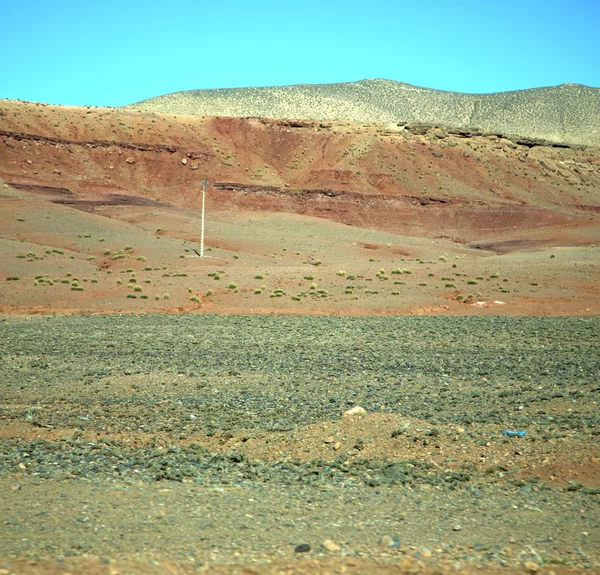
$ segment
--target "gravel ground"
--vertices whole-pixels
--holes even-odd
[[[9,572],[27,558],[27,570],[52,565],[92,555],[105,557],[104,566],[131,556],[143,557],[149,574],[154,560],[171,559],[184,572],[237,563],[266,570],[266,561],[297,560],[291,572],[315,572],[314,558],[369,560],[394,566],[410,559],[416,570],[479,568],[555,570],[575,568],[595,571],[600,567],[598,505],[598,390],[600,322],[597,318],[365,318],[124,315],[6,319],[0,323],[0,479],[0,568]],[[580,479],[553,484],[542,470],[547,464],[579,469]],[[358,404],[369,413],[350,422],[342,413]],[[503,437],[506,429],[527,431],[526,437]],[[304,554],[293,549],[305,543],[312,549]],[[340,449],[334,435],[347,443]]]

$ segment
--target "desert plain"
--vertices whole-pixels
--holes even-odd
[[[191,573],[592,573],[600,571],[598,401],[600,365],[600,148],[571,134],[564,140],[429,123],[193,115],[147,109],[75,108],[0,100],[0,504],[0,573]],[[206,177],[204,253],[201,255],[202,185]]]

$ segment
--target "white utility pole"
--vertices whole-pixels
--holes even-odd
[[[204,238],[205,216],[205,196],[206,186],[208,182],[207,178],[200,181],[202,188],[202,204],[201,227],[201,238],[200,257],[204,257]]]

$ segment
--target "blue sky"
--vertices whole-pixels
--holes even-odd
[[[600,87],[600,0],[495,0],[432,0],[428,1],[382,0],[308,0],[293,2],[264,0],[179,1],[78,0],[30,1],[0,0],[0,12],[4,21],[1,38],[3,61],[0,71],[0,97],[72,105],[122,105],[161,94],[189,89],[341,82],[380,77],[438,89],[478,93],[539,87],[571,82]]]

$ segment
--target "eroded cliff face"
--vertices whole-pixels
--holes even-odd
[[[447,236],[463,241],[504,238],[515,230],[565,223],[588,218],[600,209],[600,149],[561,145],[528,138],[508,138],[501,134],[429,125],[368,124],[279,120],[256,118],[195,117],[135,113],[112,109],[59,107],[2,100],[0,104],[0,177],[10,184],[49,196],[54,201],[89,210],[101,204],[162,203],[191,208],[199,207],[200,179],[209,178],[208,206],[214,208],[293,212],[321,217],[348,224],[412,235]]]

